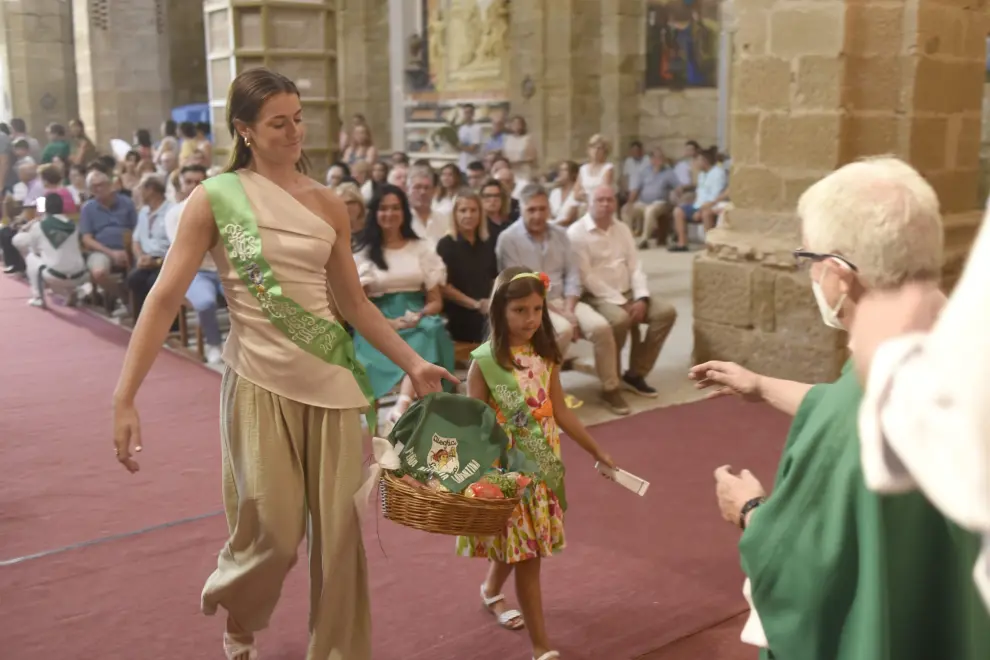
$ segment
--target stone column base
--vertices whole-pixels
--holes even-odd
[[[838,376],[848,356],[847,334],[824,326],[812,292],[807,272],[798,271],[792,253],[798,244],[790,239],[717,228],[708,234],[705,252],[695,259],[693,266],[694,356],[695,364],[710,360],[734,361],[760,374],[806,382],[830,382]],[[949,293],[961,274],[972,243],[983,218],[982,210],[945,215],[945,257],[942,286]]]
[[[812,293],[807,273],[798,271],[792,252],[798,245],[792,241],[754,234],[716,229],[709,233],[706,252],[695,259],[693,267],[694,356],[696,363],[716,359],[736,362],[758,373],[774,377],[813,382],[828,382],[835,379],[848,356],[846,334],[827,327],[823,323]]]

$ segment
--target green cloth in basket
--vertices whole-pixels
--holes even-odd
[[[509,448],[509,438],[498,423],[494,410],[482,401],[461,395],[440,392],[428,395],[412,404],[396,423],[388,438],[394,447],[401,443],[399,476],[408,475],[422,483],[435,479],[450,492],[460,493],[496,468],[521,473],[538,479],[538,467],[518,450]]]

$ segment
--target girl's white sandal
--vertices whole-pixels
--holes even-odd
[[[510,609],[496,616],[499,625],[508,630],[521,630],[525,625],[521,614],[518,610]],[[500,594],[490,597],[486,595],[485,585],[482,583],[480,591],[481,598],[485,608],[491,612],[491,606],[504,600],[504,594]],[[519,622],[513,625],[513,621]]]

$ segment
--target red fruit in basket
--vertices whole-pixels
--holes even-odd
[[[516,480],[516,484],[519,489],[523,489],[527,487],[533,481],[529,476],[519,475]]]
[[[493,484],[484,481],[480,481],[469,486],[465,494],[470,497],[474,497],[488,499],[506,499],[501,490]],[[467,495],[469,490],[472,495]]]

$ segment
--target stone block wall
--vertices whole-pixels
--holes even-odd
[[[208,99],[203,4],[202,0],[167,0],[166,13],[170,79],[172,94],[170,101],[170,107],[199,103],[206,103]]]
[[[390,113],[392,103],[402,103],[401,97],[394,100],[390,92],[389,61],[389,0],[338,0],[339,81],[339,92],[341,119],[348,126],[354,113],[362,113],[368,122],[375,142],[380,150],[387,150],[392,143]]]
[[[0,17],[2,48],[4,87],[8,96],[5,102],[12,116],[24,118],[32,135],[44,141],[44,127],[53,121],[63,124],[78,115],[73,47],[73,7],[70,0],[8,0],[0,4]]]
[[[736,15],[731,104],[730,150],[734,160],[730,191],[735,206],[721,227],[709,234],[705,253],[694,264],[695,359],[731,359],[768,375],[817,381],[834,378],[846,356],[845,335],[823,326],[805,273],[798,272],[790,253],[801,241],[795,203],[808,186],[841,165],[865,156],[894,154],[915,165],[939,193],[946,225],[946,284],[951,287],[971,243],[980,216],[978,196],[980,129],[987,9],[981,5],[924,0],[908,3],[898,0],[735,0]]]
[[[107,150],[111,139],[118,138],[130,141],[135,130],[145,127],[154,133],[171,108],[172,95],[165,0],[74,0],[75,66],[78,83],[80,116],[89,128],[90,135],[101,150]]]
[[[647,146],[658,145],[672,158],[680,157],[686,140],[696,140],[705,147],[717,144],[718,94],[717,89],[694,89],[678,90],[652,89],[641,93],[639,100],[639,137]]]
[[[513,111],[525,116],[538,146],[541,165],[549,166],[563,159],[586,160],[588,138],[600,132],[613,144],[612,159],[621,161],[625,143],[640,135],[639,104],[635,99],[641,90],[646,43],[642,38],[645,7],[643,0],[531,0],[525,3],[513,3],[510,26],[510,63],[509,100]]]

